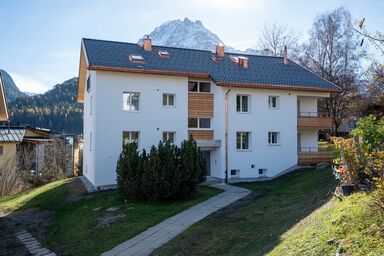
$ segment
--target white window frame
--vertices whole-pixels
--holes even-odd
[[[188,92],[191,93],[199,93],[208,94],[212,94],[212,83],[208,81],[188,81]],[[200,83],[208,83],[209,85],[210,91],[208,92],[201,92],[200,89]],[[189,82],[196,82],[197,84],[197,91],[189,91]]]
[[[176,94],[172,93],[163,93],[162,99],[162,103],[163,107],[171,108],[175,108],[176,106]],[[169,99],[171,95],[173,98],[173,105],[169,105],[170,101]],[[164,106],[164,95],[166,98],[166,103]]]
[[[238,94],[236,95],[235,104],[236,112],[239,113],[250,113],[251,104],[250,99],[251,99],[250,95],[244,94]],[[243,97],[247,97],[247,111],[243,111],[242,108]],[[238,97],[240,97],[240,110],[237,109],[238,101]]]
[[[236,150],[239,151],[251,151],[251,132],[247,131],[237,131],[236,134]],[[243,148],[243,139],[244,135],[247,135],[248,139],[248,148]],[[238,148],[237,142],[238,134],[240,134],[240,148]]]
[[[167,143],[165,142],[168,141],[170,137],[170,136],[168,135],[173,134],[173,141],[170,141],[171,144],[174,144],[176,140],[176,132],[174,131],[164,131],[163,134],[163,139],[162,137],[163,143]],[[166,141],[164,140],[164,136],[166,137]]]
[[[275,95],[272,95],[268,96],[268,105],[269,109],[279,109],[280,107],[280,97]],[[271,100],[272,98],[276,98],[276,107],[274,107],[271,105],[272,101]]]
[[[268,145],[273,146],[277,146],[281,145],[281,137],[280,132],[268,132]],[[272,138],[273,140],[273,134],[276,134],[276,143],[273,143]]]
[[[193,128],[194,127],[189,127],[189,119],[188,122],[188,129],[191,130],[212,130],[212,118],[208,117],[188,117],[188,119],[191,118],[196,118],[197,120],[197,127]],[[210,127],[208,128],[200,128],[200,119],[209,119],[210,121]]]
[[[132,138],[132,133],[137,133],[137,143],[136,141],[137,146],[139,146],[140,138],[140,132],[138,131],[123,131],[122,134],[123,144],[122,142],[123,147],[124,147],[126,143],[125,144],[124,133],[128,133],[128,140],[127,144],[133,143],[134,142]]]
[[[126,91],[124,92],[123,93],[123,110],[126,112],[140,112],[141,108],[141,93],[139,92],[130,92]],[[138,109],[136,110],[129,109],[133,107],[132,100],[133,97],[129,95],[127,97],[127,94],[133,94],[131,95],[138,94]],[[130,102],[127,102],[128,101]]]

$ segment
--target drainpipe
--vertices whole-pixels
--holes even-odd
[[[225,183],[228,183],[228,95],[231,90],[230,88],[229,88],[225,95]]]

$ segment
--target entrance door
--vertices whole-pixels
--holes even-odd
[[[210,176],[211,175],[210,170],[210,151],[202,151],[202,156],[205,160],[207,165],[208,172],[207,176]]]

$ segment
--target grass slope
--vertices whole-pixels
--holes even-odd
[[[30,190],[19,194],[0,198],[0,212],[7,212],[32,208],[37,208],[51,211],[55,213],[55,217],[49,226],[49,235],[48,241],[42,241],[50,248],[56,250],[59,254],[72,255],[99,255],[103,252],[111,249],[115,246],[167,218],[181,211],[207,199],[223,191],[221,190],[204,186],[198,186],[198,190],[195,196],[189,200],[173,202],[150,202],[131,200],[124,202],[120,199],[116,191],[110,191],[97,193],[89,198],[84,198],[72,203],[65,199],[69,193],[66,183],[72,181],[72,179],[68,179],[50,183],[35,189]],[[123,214],[126,216],[116,222],[104,227],[97,227],[98,219],[108,214],[105,210],[110,207],[117,207],[120,209],[115,214]],[[94,211],[93,208],[101,207],[99,211]]]
[[[286,175],[272,181],[264,182],[238,184],[255,191],[260,190],[267,192],[264,196],[236,212],[226,217],[219,217],[211,216],[193,226],[166,245],[153,253],[157,255],[265,255],[283,242],[282,236],[295,225],[329,200],[335,186],[335,180],[330,170],[303,169]],[[288,255],[284,252],[279,255]]]
[[[375,206],[371,197],[363,193],[356,193],[349,197],[345,198],[341,202],[336,199],[333,199],[325,205],[300,222],[282,236],[282,242],[271,251],[268,255],[335,255],[336,252],[343,252],[347,255],[384,255],[384,220],[383,215]],[[334,240],[334,243],[328,243],[327,240]]]

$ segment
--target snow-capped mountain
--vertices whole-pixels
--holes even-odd
[[[188,18],[184,18],[184,20],[177,19],[177,20],[168,21],[157,27],[149,35],[154,45],[168,46],[175,47],[196,49],[203,50],[214,50],[216,45],[219,43],[223,43],[225,46],[225,51],[228,52],[238,53],[255,54],[260,54],[257,50],[252,49],[248,49],[245,51],[241,51],[234,48],[226,45],[217,35],[205,28],[200,20],[192,21]]]

